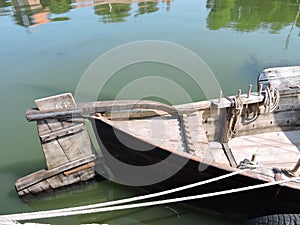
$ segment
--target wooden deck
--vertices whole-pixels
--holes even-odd
[[[234,156],[238,162],[242,161],[246,158],[251,159],[252,154],[256,154],[256,161],[262,166],[270,167],[291,168],[293,167],[300,157],[300,130],[293,131],[285,131],[273,132],[251,135],[244,136],[233,138],[235,139],[230,140],[229,145],[232,150]]]
[[[252,154],[256,154],[256,160],[261,166],[274,167],[292,168],[300,157],[300,130],[292,131],[281,131],[250,135],[236,137],[229,141],[229,145],[235,159],[238,164],[246,158],[251,159]],[[113,121],[103,118],[106,122],[119,129],[153,145],[165,149],[172,149],[176,151],[185,151],[182,141],[179,122],[176,118],[169,116],[157,117],[129,120],[121,120]],[[197,112],[185,117],[185,127],[188,134],[187,139],[189,146],[189,151],[197,157],[205,161],[210,161],[226,165],[230,165],[224,152],[222,146],[219,142],[209,142],[202,124],[201,117],[201,112]],[[143,151],[147,151],[145,148]]]

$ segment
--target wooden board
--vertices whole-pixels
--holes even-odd
[[[62,168],[72,169],[73,168],[82,165],[81,160],[94,154],[93,153],[92,147],[85,124],[81,122],[77,123],[72,123],[72,120],[68,121],[62,121],[58,119],[37,120],[38,130],[46,160],[48,170],[43,172],[43,176],[39,176],[40,178],[47,179],[48,186],[52,188],[56,188],[92,178],[95,174],[93,168],[87,168],[83,171],[75,172],[67,176],[62,174],[52,175],[53,171],[58,171],[63,172]],[[72,95],[68,93],[36,100],[35,102],[40,111],[55,110],[63,110],[76,108],[77,105]],[[45,188],[42,184],[40,188],[38,183],[27,189],[31,192]],[[28,183],[40,180],[33,177],[29,178],[33,179]]]
[[[116,120],[112,121],[98,114],[93,118],[102,120],[116,128],[133,136],[150,144],[164,149],[168,149],[172,151],[183,152],[185,151],[185,146],[183,146],[178,118],[171,116],[164,116],[149,118],[126,120]],[[221,145],[216,143],[214,144],[209,142],[207,138],[206,133],[202,125],[202,117],[203,111],[199,111],[191,114],[185,115],[183,119],[186,133],[187,142],[189,146],[190,154],[197,156],[204,162],[216,162],[229,165],[228,161],[224,153]],[[141,151],[146,151],[152,149],[138,149],[138,146],[134,146],[134,143],[128,143],[120,137],[120,141],[124,144],[127,144],[130,148]]]
[[[243,136],[232,139],[229,143],[229,146],[232,150],[233,154],[236,159],[238,163],[246,158],[251,159],[252,154],[256,154],[256,158],[257,162],[263,166],[272,167],[285,167],[292,168],[296,163],[300,157],[300,133],[299,129],[294,131],[289,131],[283,132],[283,131],[252,135]]]
[[[73,161],[65,164],[61,166],[48,170],[44,170],[44,169],[31,174],[27,176],[21,178],[16,181],[16,187],[17,191],[19,191],[25,188],[29,187],[46,179],[50,177],[52,177],[58,174],[69,170],[75,167],[77,167],[88,163],[95,160],[95,156],[93,155],[89,155],[91,156],[84,157],[78,160]]]
[[[268,85],[271,83],[273,87],[274,87],[281,91],[282,90],[298,88],[300,88],[300,66],[292,66],[290,67],[282,67],[268,68],[263,71],[258,79],[258,82],[264,84],[264,85]]]
[[[50,119],[43,121],[38,121],[38,128],[46,158],[48,169],[50,169],[64,164],[64,163],[72,161],[88,155],[92,154],[92,148],[87,131],[85,127],[84,123],[74,124],[70,122],[61,122],[55,119]],[[77,106],[71,94],[65,94],[41,99],[35,101],[40,111],[54,109],[59,109],[74,108]],[[75,130],[77,134],[71,133],[73,135],[68,135],[68,133],[61,135],[66,131],[74,128],[80,126],[80,130]],[[46,137],[53,136],[57,135],[57,138],[55,138],[50,141],[48,141]]]

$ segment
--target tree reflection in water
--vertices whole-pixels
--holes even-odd
[[[295,23],[299,28],[300,22],[299,20],[295,21],[299,12],[299,2],[296,0],[278,0],[274,1],[266,0],[255,0],[251,1],[239,0],[207,0],[206,6],[210,11],[207,18],[207,27],[212,30],[216,30],[224,28],[230,28],[242,32],[249,32],[261,29],[266,30],[271,33],[279,33],[284,28]]]

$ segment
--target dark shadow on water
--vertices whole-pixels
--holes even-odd
[[[279,61],[270,63],[271,62],[267,62],[263,59],[259,59],[257,55],[251,55],[247,61],[245,63],[243,67],[244,71],[246,71],[250,74],[252,74],[256,78],[260,73],[262,71],[267,68],[277,67],[294,66],[299,64],[299,62],[295,60],[296,61],[285,60],[283,59]]]

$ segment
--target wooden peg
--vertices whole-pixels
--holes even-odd
[[[220,103],[223,96],[222,91],[221,89],[219,92],[219,97],[218,102]]]
[[[250,96],[250,94],[252,90],[252,85],[250,84],[248,88],[247,98],[251,97]]]
[[[239,89],[238,92],[238,96],[236,97],[240,98],[241,96],[241,89]]]
[[[263,84],[259,84],[258,95],[259,96],[261,96],[262,92]]]

